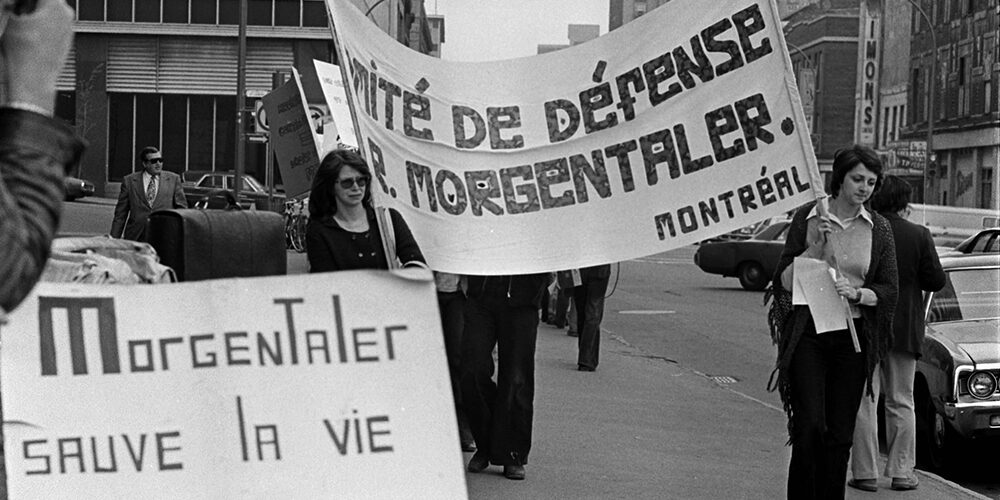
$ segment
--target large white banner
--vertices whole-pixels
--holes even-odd
[[[428,272],[357,271],[303,276],[211,281],[157,286],[102,286],[41,284],[0,329],[0,382],[2,386],[7,489],[10,498],[81,499],[130,498],[466,498],[466,487],[433,281]]]
[[[327,0],[342,66],[347,66],[349,94],[359,122],[359,139],[374,170],[377,200],[402,212],[432,268],[459,273],[495,274],[535,272],[618,261],[657,253],[723,233],[794,208],[815,197],[817,169],[774,2],[674,0],[598,39],[553,53],[519,59],[481,63],[449,62],[421,55],[383,34],[348,0]]]

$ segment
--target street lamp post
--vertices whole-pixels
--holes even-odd
[[[935,30],[933,25],[928,15],[918,4],[915,0],[907,0],[917,11],[926,23],[930,32],[932,48],[930,66],[930,79],[928,87],[928,101],[926,151],[925,165],[923,171],[923,202],[928,204],[927,193],[928,178],[927,174],[934,155],[933,142],[934,118],[936,67],[937,44]]]

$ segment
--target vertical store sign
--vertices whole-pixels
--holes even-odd
[[[861,0],[859,10],[860,28],[859,32],[858,81],[856,92],[855,143],[874,148],[876,129],[878,104],[881,45],[881,32],[879,2],[871,0]]]

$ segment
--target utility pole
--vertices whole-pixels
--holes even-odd
[[[234,196],[239,204],[245,167],[244,119],[246,103],[246,50],[247,10],[247,0],[240,0],[239,9],[238,54],[236,111],[235,130],[236,135],[235,152]]]

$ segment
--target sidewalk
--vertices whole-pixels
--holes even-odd
[[[784,445],[787,439],[785,415],[781,409],[740,395],[695,371],[638,350],[606,330],[602,333],[601,362],[597,372],[576,371],[577,338],[541,323],[537,339],[533,444],[524,482],[504,479],[501,467],[491,466],[480,474],[465,474],[470,499],[634,498],[639,499],[784,499],[790,448]],[[986,498],[932,474],[918,471],[919,489],[907,492],[890,491],[888,478],[881,478],[879,492],[869,493],[847,488],[846,498],[862,500],[889,498],[912,500]],[[288,253],[289,274],[308,272],[305,254]],[[473,454],[464,453],[463,464]]]
[[[525,482],[504,479],[501,467],[492,466],[481,474],[466,474],[470,499],[537,498],[783,499],[790,448],[786,446],[785,414],[778,408],[746,398],[685,367],[647,355],[604,332],[600,367],[593,373],[576,371],[576,339],[544,323],[539,329],[536,356],[536,383],[534,439]],[[920,488],[906,493],[889,490],[889,479],[881,478],[879,492],[869,493],[847,488],[847,499],[901,498],[908,500],[984,497],[934,475],[918,471]]]

